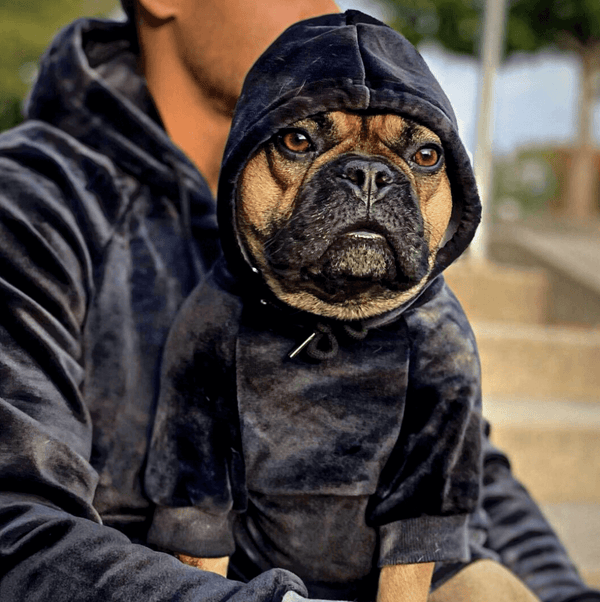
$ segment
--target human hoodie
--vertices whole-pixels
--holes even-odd
[[[215,259],[215,205],[202,176],[166,135],[136,64],[135,35],[127,24],[85,19],[71,24],[57,36],[42,60],[24,124],[0,135],[0,472],[0,601],[13,602],[26,600],[108,602],[139,600],[159,602],[279,601],[285,591],[306,592],[300,580],[286,571],[271,571],[244,585],[182,565],[173,556],[149,549],[147,533],[155,508],[145,491],[142,477],[154,415],[161,353],[167,333],[182,302]],[[484,490],[477,514],[482,520],[471,528],[471,549],[476,539],[485,553],[494,556],[528,583],[544,602],[599,600],[600,595],[583,585],[560,542],[528,494],[512,477],[506,457],[485,440]],[[181,521],[175,521],[182,543],[173,534],[170,550],[183,551],[198,523],[186,522],[184,508]],[[436,569],[437,583],[457,569],[444,566]],[[197,452],[183,447],[176,452],[183,461]]]
[[[391,28],[357,11],[307,20],[291,27],[266,51],[248,74],[236,111],[223,162],[218,195],[219,226],[225,258],[187,300],[172,329],[164,357],[158,410],[146,474],[146,490],[159,506],[149,539],[168,550],[175,543],[193,557],[233,555],[232,569],[247,577],[275,566],[291,569],[303,579],[311,596],[335,599],[374,599],[379,565],[427,562],[466,562],[469,558],[467,518],[476,508],[480,489],[482,429],[479,366],[475,340],[461,308],[439,273],[463,252],[474,234],[480,215],[480,204],[469,159],[461,143],[451,105],[415,48]],[[234,224],[240,171],[257,148],[294,121],[330,110],[393,112],[427,126],[441,138],[453,199],[452,221],[425,287],[416,287],[401,307],[364,321],[348,322],[329,320],[290,308],[274,297],[249,259]]]
[[[307,593],[299,578],[285,571],[274,570],[245,585],[186,566],[170,555],[143,546],[153,506],[143,491],[142,472],[156,397],[158,366],[167,331],[181,302],[210,266],[218,252],[214,200],[201,174],[166,135],[137,66],[135,36],[128,24],[80,19],[60,33],[42,59],[39,78],[32,92],[25,123],[0,136],[0,601],[7,602],[42,600],[46,602],[208,602],[253,600],[279,602],[288,590]]]

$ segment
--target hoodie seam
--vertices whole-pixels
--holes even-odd
[[[360,37],[358,29],[358,26],[355,22],[354,27],[354,32],[357,50],[361,62],[362,78],[361,84],[365,90],[367,98],[366,101],[366,108],[370,108],[371,104],[371,92],[370,88],[366,85],[366,68],[361,47]]]

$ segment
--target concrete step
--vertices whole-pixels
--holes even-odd
[[[459,299],[469,318],[475,320],[500,320],[521,323],[541,324],[546,322],[548,317],[549,281],[546,273],[543,269],[532,267],[514,267],[492,263],[478,264],[462,258],[450,267],[445,273],[446,280]]]
[[[509,454],[515,473],[526,485],[536,500],[555,504],[572,502],[600,504],[600,404],[567,400],[508,398],[484,398],[484,413],[492,425],[492,440]]]
[[[496,321],[473,321],[472,325],[476,336],[482,363],[483,389],[485,395],[515,396],[538,398],[562,398],[589,401],[600,401],[600,329],[593,329],[522,324]]]
[[[560,399],[484,398],[484,413],[492,425],[492,439],[510,458],[515,475],[527,488],[557,532],[583,577],[591,586],[600,587],[600,404]]]
[[[548,227],[529,227],[517,224],[496,224],[491,233],[490,256],[496,261],[527,269],[542,269],[548,280],[550,293],[545,304],[548,322],[558,324],[578,323],[595,326],[600,324],[600,238],[597,224],[589,229],[567,227],[565,223]]]

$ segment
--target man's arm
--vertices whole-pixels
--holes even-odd
[[[244,586],[214,574],[187,567],[175,558],[132,543],[122,533],[102,525],[92,504],[98,476],[90,464],[92,425],[83,397],[84,378],[82,332],[90,299],[94,292],[92,253],[78,220],[89,225],[88,216],[76,215],[71,208],[77,204],[76,186],[60,186],[40,173],[57,173],[61,168],[15,133],[17,142],[0,157],[0,373],[0,601],[9,602],[28,600],[106,602],[141,600],[154,602],[235,599],[279,600],[289,590],[305,593],[302,583],[290,573],[275,570]],[[35,156],[38,169],[25,168],[23,160]],[[21,157],[20,163],[11,158],[12,154]],[[93,212],[98,220],[103,212]]]
[[[581,578],[555,532],[525,488],[513,477],[506,454],[493,447],[487,439],[484,444],[484,482],[482,502],[488,520],[485,546],[498,554],[502,563],[523,581],[544,602],[568,602],[600,601],[600,592],[587,587]]]
[[[5,602],[37,599],[83,601],[179,600],[184,601],[239,599],[279,600],[286,591],[306,592],[299,579],[284,571],[269,572],[244,586],[186,566],[173,557],[131,543],[122,533],[102,525],[92,503],[98,476],[90,465],[92,426],[83,398],[82,332],[89,303],[93,297],[92,264],[84,236],[72,211],[72,199],[65,199],[53,178],[70,187],[63,163],[52,165],[38,150],[19,148],[16,155],[39,161],[38,166],[29,170],[9,159],[0,159],[0,430],[0,599]],[[209,180],[222,152],[230,115],[212,120],[194,119],[183,103],[182,114],[188,133],[194,130],[190,123],[210,129],[221,123],[216,140],[208,130],[196,132],[198,145],[211,150],[212,160],[206,162]],[[271,20],[265,6],[255,3],[253,7],[264,24]],[[246,56],[242,48],[216,41],[236,56]],[[227,0],[218,3],[225,11],[236,8]],[[162,115],[178,110],[159,106]],[[249,38],[253,35],[247,24],[241,23]]]

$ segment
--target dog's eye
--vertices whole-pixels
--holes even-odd
[[[440,158],[440,154],[435,148],[429,147],[424,147],[419,150],[415,153],[413,157],[413,161],[418,165],[422,167],[434,167],[438,162]]]
[[[295,153],[304,153],[309,152],[312,148],[312,144],[307,135],[297,130],[290,130],[280,134],[279,139],[280,142],[286,149]]]

